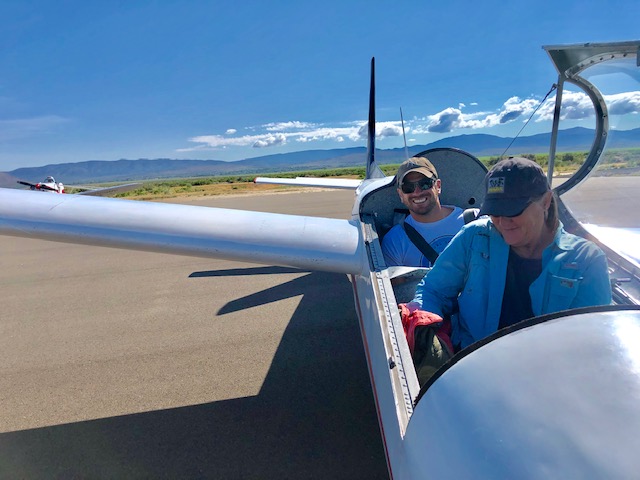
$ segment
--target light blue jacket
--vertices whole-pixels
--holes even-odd
[[[443,315],[451,313],[458,297],[459,314],[452,317],[453,343],[465,347],[497,331],[501,311],[509,252],[509,247],[488,217],[468,224],[454,237],[446,249],[441,253],[432,269],[418,286],[414,300],[424,310]],[[553,243],[544,250],[542,258],[542,272],[529,288],[533,312],[536,316],[572,308],[611,304],[611,289],[606,257],[602,250],[593,243],[564,231],[562,224],[556,233]]]

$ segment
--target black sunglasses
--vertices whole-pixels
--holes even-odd
[[[433,187],[435,183],[435,179],[426,177],[416,182],[403,182],[401,185],[401,189],[403,193],[408,194],[413,193],[418,185],[421,190],[427,190]]]

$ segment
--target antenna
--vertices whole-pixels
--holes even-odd
[[[402,108],[400,106],[400,111],[402,130],[404,142],[405,155],[407,160],[409,159],[409,155],[408,150],[406,138],[405,131],[403,116],[402,112]]]
[[[554,83],[551,88],[539,104],[535,109],[516,135],[511,141],[507,147],[499,157],[498,159],[500,160],[504,157],[506,153],[521,133],[531,120],[534,115],[543,104],[551,93],[557,88],[557,84]]]

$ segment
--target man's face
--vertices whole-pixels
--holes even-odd
[[[413,191],[410,193],[404,193],[401,187],[397,189],[399,195],[402,202],[409,210],[412,213],[419,216],[428,215],[434,208],[439,207],[439,195],[441,182],[438,178],[429,189],[425,186],[424,190],[417,184],[412,185]],[[403,178],[403,185],[421,181],[427,179],[424,175],[418,172],[411,172]]]

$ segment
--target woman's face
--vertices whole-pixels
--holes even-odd
[[[535,201],[528,205],[522,213],[513,217],[490,216],[492,221],[508,245],[517,248],[532,248],[537,247],[542,240],[545,232],[545,225],[546,213],[549,207],[551,200],[551,191],[540,199]]]

